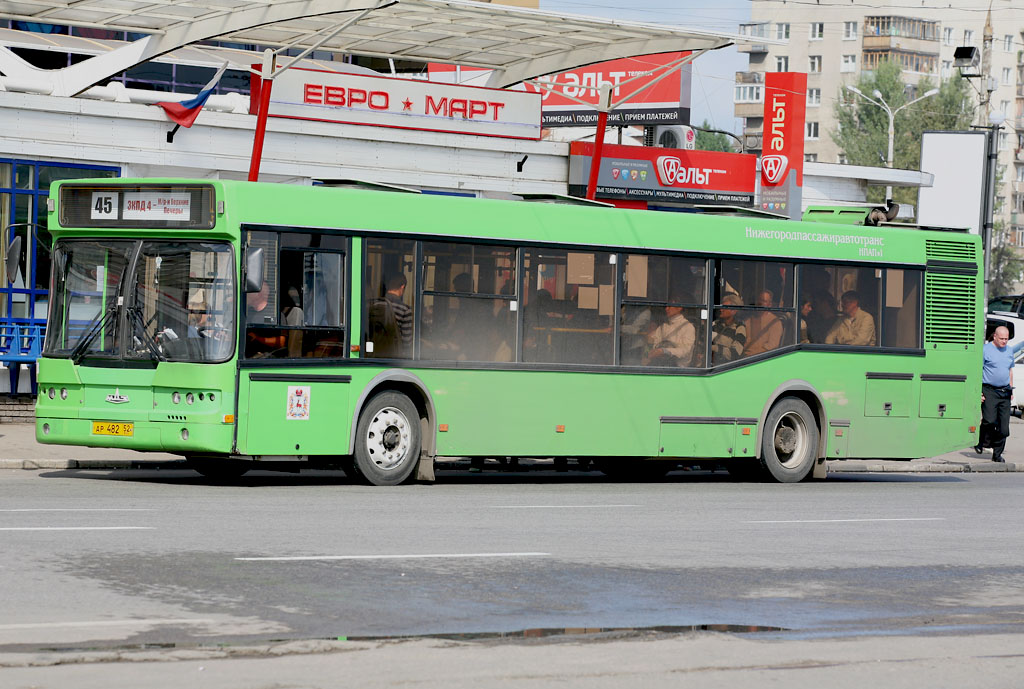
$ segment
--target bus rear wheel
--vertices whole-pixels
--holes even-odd
[[[419,459],[421,443],[420,420],[416,407],[405,395],[395,392],[383,392],[373,397],[365,406],[360,416],[356,432],[354,462],[356,473],[367,483],[380,486],[393,486],[407,481],[413,474]]]
[[[784,483],[794,483],[804,480],[811,472],[817,457],[818,441],[819,434],[814,415],[806,403],[796,397],[787,397],[777,402],[771,409],[766,419],[762,436],[762,448],[761,464],[768,478]]]

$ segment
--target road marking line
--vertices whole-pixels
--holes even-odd
[[[587,504],[585,505],[491,505],[490,507],[494,509],[545,509],[578,508],[613,508],[638,507],[641,505],[630,504],[593,505]]]
[[[840,523],[863,522],[896,522],[919,521],[943,521],[947,518],[861,518],[859,519],[831,519],[809,520],[768,520],[748,521],[742,522],[749,524],[781,524],[804,523]]]
[[[453,554],[406,554],[384,555],[336,555],[302,556],[258,557],[237,557],[233,559],[240,561],[308,561],[341,560],[378,560],[401,559],[422,559],[463,558],[493,558],[504,557],[508,558],[523,557],[541,557],[550,555],[550,553],[540,552],[509,552],[507,553],[475,553]]]
[[[138,619],[66,622],[23,623],[7,624],[0,624],[0,631],[77,627],[143,626],[180,624],[182,625],[196,625],[213,624],[215,620],[191,618],[193,619]]]
[[[94,512],[130,512],[157,511],[149,508],[17,508],[15,509],[0,509],[0,512]]]
[[[101,531],[110,530],[151,530],[156,528],[154,527],[128,526],[101,526],[99,527],[0,527],[0,531],[84,531],[97,530]]]

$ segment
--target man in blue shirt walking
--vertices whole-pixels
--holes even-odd
[[[1010,405],[1013,388],[1013,372],[1014,360],[1013,353],[1007,345],[1009,338],[1008,328],[999,325],[993,332],[991,341],[985,343],[983,349],[982,406],[982,419],[978,444],[974,449],[979,454],[983,454],[983,448],[987,446],[993,449],[992,461],[1003,462],[1002,454],[1009,431]]]

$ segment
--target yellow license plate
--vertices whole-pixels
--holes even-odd
[[[133,436],[134,424],[121,422],[94,422],[92,424],[92,434],[97,435],[120,436],[130,437]]]

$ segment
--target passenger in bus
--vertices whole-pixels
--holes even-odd
[[[412,308],[405,303],[404,296],[408,281],[402,272],[389,277],[386,283],[386,291],[383,299],[374,300],[369,306],[369,339],[374,344],[373,355],[388,358],[398,358],[412,355],[413,319]]]
[[[826,292],[819,292],[812,295],[801,308],[802,319],[801,326],[801,342],[808,343],[824,343],[827,336],[836,322],[837,314],[832,295]],[[809,306],[809,312],[804,313],[807,306]]]
[[[842,317],[833,326],[825,338],[825,344],[872,346],[876,344],[875,323],[872,315],[859,308],[860,296],[856,291],[851,290],[844,293],[841,298]]]
[[[639,365],[643,363],[644,353],[647,346],[647,334],[653,329],[651,309],[647,306],[631,305],[624,305],[622,307],[622,322],[620,326],[621,348],[621,362],[625,365]]]
[[[745,354],[750,355],[759,354],[777,348],[780,344],[784,328],[782,322],[777,315],[769,311],[759,311],[747,319],[747,340]],[[774,305],[774,294],[768,290],[762,290],[757,297],[757,306],[768,308]]]
[[[712,364],[715,365],[731,361],[737,360],[743,356],[747,337],[746,325],[736,320],[737,308],[723,308],[727,306],[737,307],[742,305],[742,300],[737,294],[731,293],[725,295],[722,300],[723,306],[719,312],[719,316],[712,324]]]
[[[652,331],[648,336],[648,341],[653,347],[648,353],[644,363],[651,366],[672,367],[682,367],[689,366],[691,362],[696,333],[693,325],[683,314],[684,307],[668,303],[664,308],[667,320]],[[670,302],[682,302],[689,301],[685,295],[675,294],[670,296]]]

